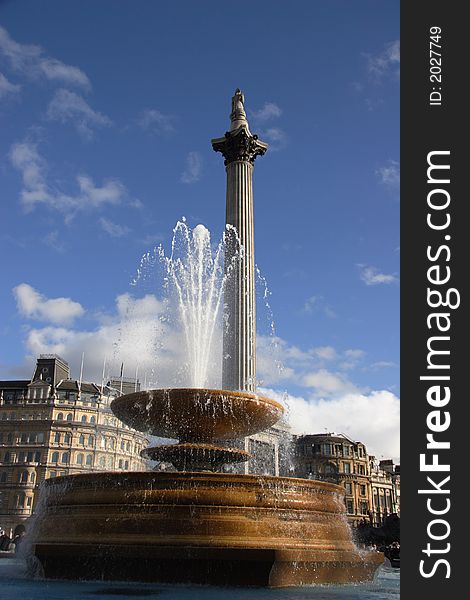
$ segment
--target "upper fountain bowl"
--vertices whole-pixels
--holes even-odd
[[[175,438],[184,441],[235,439],[253,434],[271,426],[279,420],[284,410],[280,403],[253,393],[193,388],[168,388],[136,392],[114,399],[111,405],[113,413],[123,422],[133,428],[157,436]]]

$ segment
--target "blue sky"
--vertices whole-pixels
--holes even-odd
[[[224,226],[225,174],[221,156],[212,151],[209,139],[222,135],[229,126],[230,99],[236,87],[243,88],[251,129],[271,145],[267,154],[256,162],[254,179],[256,260],[268,284],[284,371],[280,376],[265,357],[267,327],[260,310],[259,377],[273,395],[289,392],[295,429],[342,431],[369,444],[376,454],[398,456],[399,309],[399,2],[371,1],[254,2],[237,8],[230,2],[62,2],[0,2],[0,191],[2,265],[0,378],[30,377],[37,352],[57,352],[68,359],[77,378],[82,351],[86,352],[85,377],[96,379],[113,337],[125,336],[122,318],[130,309],[145,317],[159,310],[158,299],[130,286],[142,255],[161,242],[168,248],[176,221],[184,215],[191,226],[202,222],[218,240]]]

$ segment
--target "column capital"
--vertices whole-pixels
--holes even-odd
[[[242,125],[234,131],[226,132],[224,137],[212,139],[211,141],[214,151],[221,152],[225,159],[224,164],[227,165],[236,161],[244,161],[253,164],[257,156],[261,156],[265,154],[268,148],[267,144],[258,139],[258,135],[252,135],[246,126]]]

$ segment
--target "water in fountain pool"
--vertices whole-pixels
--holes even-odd
[[[148,584],[121,582],[82,582],[33,580],[26,578],[24,561],[18,559],[0,559],[0,597],[4,600],[16,600],[20,597],[29,600],[83,600],[96,598],[104,600],[146,598],[150,600],[219,600],[223,598],[227,600],[399,600],[399,587],[400,583],[399,570],[386,567],[381,567],[374,581],[367,584],[338,586],[334,585],[310,586],[299,588],[268,589],[264,588],[224,588],[199,586]]]

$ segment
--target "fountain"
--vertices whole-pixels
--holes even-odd
[[[172,463],[178,472],[140,472],[79,474],[47,480],[43,485],[33,550],[41,563],[46,577],[174,582],[233,585],[291,586],[315,583],[345,583],[371,580],[381,560],[381,555],[357,550],[344,514],[343,488],[326,482],[283,477],[231,474],[222,471],[225,464],[246,461],[250,456],[233,441],[260,431],[274,424],[284,413],[281,404],[256,394],[255,361],[255,317],[252,174],[255,157],[264,154],[268,147],[250,132],[246,118],[243,95],[238,89],[232,100],[231,127],[224,137],[212,140],[213,148],[223,153],[227,170],[227,225],[225,251],[225,289],[216,291],[212,274],[207,282],[202,267],[193,271],[177,260],[170,269],[181,303],[181,315],[199,387],[145,390],[116,398],[112,404],[113,413],[128,426],[154,435],[177,439],[178,443],[148,448],[144,452],[149,458]],[[218,310],[223,290],[226,315],[223,342],[222,389],[205,389],[204,372],[216,313],[208,314],[208,303]],[[193,234],[193,249],[201,259],[208,240],[201,228]]]

